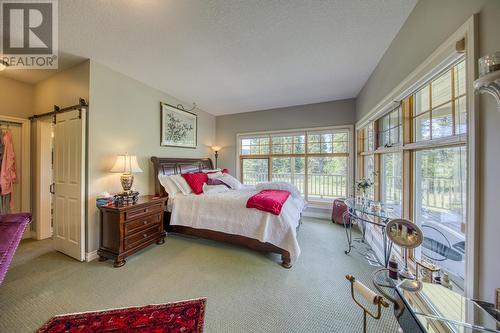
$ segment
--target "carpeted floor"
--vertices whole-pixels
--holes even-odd
[[[208,296],[205,324],[205,332],[362,332],[362,312],[352,303],[348,281],[343,277],[349,273],[371,286],[371,273],[375,268],[367,264],[361,255],[354,253],[348,257],[344,253],[346,242],[343,228],[323,220],[304,218],[299,233],[299,243],[303,252],[290,271],[281,267],[277,256],[260,253],[241,248],[209,241],[173,236],[168,236],[165,245],[155,245],[128,259],[123,268],[113,268],[110,261],[103,263],[97,261],[81,263],[51,249],[51,240],[22,242],[0,290],[0,332],[32,332],[52,316],[59,314],[170,302]],[[397,326],[391,308],[385,310],[381,321],[369,320],[369,332],[397,332]]]

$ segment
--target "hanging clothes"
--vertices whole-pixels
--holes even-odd
[[[15,157],[12,136],[11,132],[7,129],[3,134],[3,138],[4,152],[2,158],[1,168],[0,173],[0,178],[1,196],[10,195],[10,201],[9,205],[10,209],[13,209],[14,203],[12,196],[13,192],[13,184],[17,181],[16,168]]]
[[[6,195],[1,195],[1,186],[0,189],[0,213],[10,213],[10,194]],[[3,143],[3,131],[4,130],[0,131],[0,169],[1,167],[1,161],[2,163],[5,147]]]

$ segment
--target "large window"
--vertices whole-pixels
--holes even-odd
[[[458,287],[463,286],[465,266],[465,250],[467,167],[466,149],[467,115],[465,69],[465,59],[458,59],[454,64],[441,70],[427,82],[423,82],[418,88],[395,105],[388,106],[389,111],[373,121],[369,122],[358,131],[358,161],[363,164],[358,169],[358,178],[369,178],[375,180],[375,184],[367,195],[375,200],[383,202],[395,215],[410,219],[422,227],[424,235],[424,241],[421,247],[412,254],[413,258],[424,259],[433,262],[446,271]],[[375,130],[377,134],[374,139],[372,134]]]
[[[246,184],[254,184],[266,181],[283,181],[295,184],[307,200],[319,202],[331,201],[335,198],[348,196],[350,131],[346,128],[328,128],[320,130],[296,130],[288,132],[272,133],[260,133],[256,135],[239,135],[240,148],[239,152],[240,166],[240,174],[242,182]]]

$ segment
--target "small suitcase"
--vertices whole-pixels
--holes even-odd
[[[338,224],[343,225],[344,223],[344,215],[346,215],[345,219],[345,223],[349,224],[350,222],[350,218],[348,214],[348,209],[343,199],[335,199],[333,203],[332,216],[332,222]]]

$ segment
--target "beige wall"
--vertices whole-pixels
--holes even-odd
[[[27,118],[33,114],[34,102],[34,87],[32,85],[3,77],[0,77],[0,115],[13,116],[11,117]]]
[[[78,65],[58,73],[36,84],[34,88],[34,111],[31,113],[40,114],[50,112],[54,110],[54,105],[61,107],[65,107],[78,104],[79,98],[84,98],[87,102],[89,98],[89,60]]]
[[[358,96],[356,103],[357,120],[366,114],[436,49],[469,18],[475,13],[479,13],[479,56],[500,50],[500,0],[420,0],[414,9]],[[496,256],[500,251],[500,225],[498,218],[497,200],[500,196],[500,175],[497,168],[500,163],[500,115],[492,98],[488,96],[480,96],[480,124],[479,139],[481,159],[479,173],[481,203],[478,209],[482,215],[479,223],[479,272],[478,277],[479,297],[491,301],[494,297],[494,288],[500,288],[500,267]]]
[[[240,133],[262,131],[294,129],[300,128],[317,127],[341,125],[353,125],[355,118],[355,105],[353,99],[328,102],[297,106],[220,116],[216,117],[216,127],[217,145],[221,146],[222,148],[219,154],[219,166],[228,168],[233,175],[236,171],[236,135]]]
[[[95,251],[98,246],[98,234],[99,218],[95,203],[96,196],[103,191],[113,193],[121,190],[119,174],[113,174],[109,172],[117,154],[127,153],[137,155],[139,164],[144,172],[135,175],[134,187],[142,194],[154,194],[152,163],[149,160],[151,156],[170,157],[208,157],[211,153],[209,147],[215,143],[215,117],[200,110],[193,111],[198,115],[198,149],[160,147],[160,101],[175,105],[181,103],[189,107],[189,103],[182,102],[162,92],[95,62],[91,60],[90,67],[89,147],[88,163],[89,167],[89,184],[88,247],[87,252]]]

